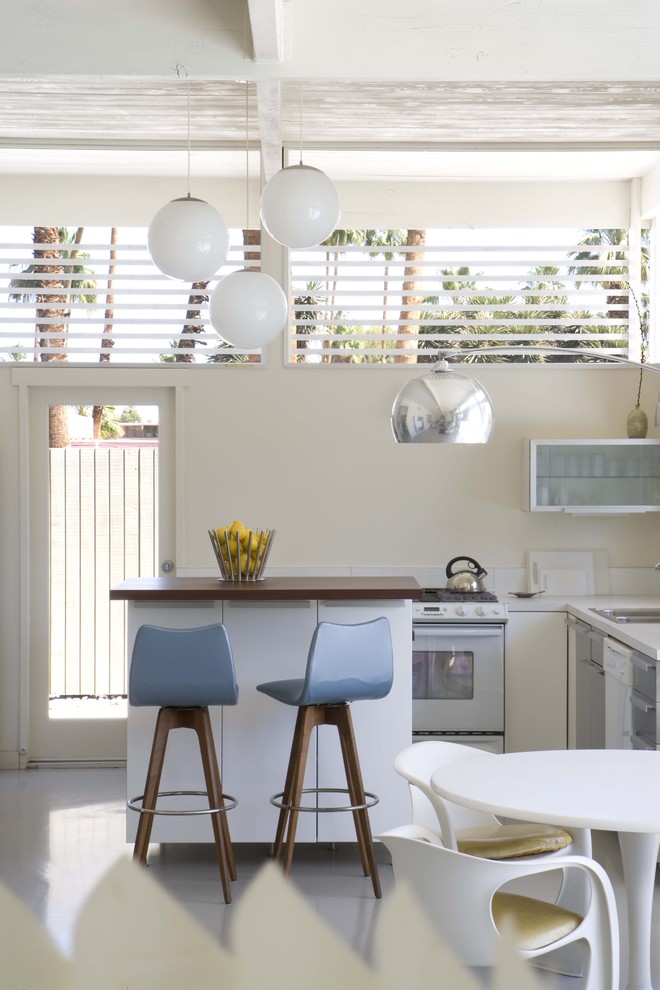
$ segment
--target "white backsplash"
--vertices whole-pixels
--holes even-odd
[[[267,576],[273,577],[386,576],[414,577],[422,587],[440,588],[446,585],[446,565],[434,568],[410,566],[384,567],[267,567]],[[651,568],[609,568],[610,595],[660,595],[660,573]],[[487,574],[484,580],[485,588],[502,597],[511,591],[527,591],[527,567],[505,568],[484,564]],[[202,568],[182,568],[177,570],[177,576],[214,577],[218,575],[217,567]]]

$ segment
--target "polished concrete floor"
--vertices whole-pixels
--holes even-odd
[[[110,865],[130,851],[125,842],[125,773],[118,769],[39,769],[0,772],[0,880],[42,920],[63,952],[70,952],[76,917],[84,899]],[[379,846],[380,873],[384,896],[381,902],[374,899],[369,878],[363,878],[355,847],[319,848],[304,846],[297,848],[291,880],[328,924],[367,961],[372,961],[372,938],[380,907],[395,883],[385,850]],[[230,946],[232,907],[224,905],[212,846],[201,845],[152,847],[149,872],[209,931],[223,943]],[[615,836],[603,833],[594,833],[594,853],[613,880],[624,933],[626,919],[622,899],[621,865]],[[268,847],[236,846],[239,877],[232,890],[235,903],[268,856]],[[660,988],[660,880],[657,885],[653,946],[654,981]],[[579,980],[546,976],[542,979],[557,988],[577,988]],[[626,964],[625,937],[622,946],[622,964]],[[488,975],[481,973],[480,980],[487,985]]]

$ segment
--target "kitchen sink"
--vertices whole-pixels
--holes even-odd
[[[638,608],[592,608],[589,610],[600,616],[611,620],[617,623],[660,623],[660,608],[648,607],[649,608],[642,607]]]

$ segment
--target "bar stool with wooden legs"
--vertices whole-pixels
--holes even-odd
[[[352,811],[362,867],[365,876],[371,876],[374,894],[379,899],[381,892],[368,811],[380,799],[364,789],[349,705],[354,701],[382,699],[389,694],[393,681],[393,655],[390,627],[387,618],[381,617],[368,622],[356,624],[319,623],[312,639],[304,678],[269,682],[257,685],[257,690],[285,704],[297,707],[298,711],[284,789],[269,800],[280,809],[273,854],[277,860],[284,846],[284,871],[288,876],[291,867],[299,812]],[[312,730],[321,725],[334,725],[338,730],[346,778],[347,788],[302,788]],[[350,804],[339,807],[302,805],[302,794],[322,792],[349,794]]]
[[[136,634],[129,675],[129,705],[137,707],[159,707],[143,795],[128,799],[128,807],[140,814],[133,854],[133,860],[145,865],[155,815],[210,815],[225,903],[231,902],[229,879],[236,880],[236,870],[226,812],[237,805],[236,798],[223,792],[209,712],[209,705],[229,706],[237,704],[238,694],[233,657],[227,631],[221,623],[196,628],[180,629],[142,625]],[[206,790],[159,791],[169,732],[181,728],[194,730],[198,739]],[[157,808],[158,797],[174,798],[189,795],[207,796],[208,808],[174,810]]]

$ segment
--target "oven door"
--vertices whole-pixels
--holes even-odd
[[[504,628],[502,624],[429,624],[413,624],[413,730],[440,732],[475,731],[490,733],[504,732]]]

